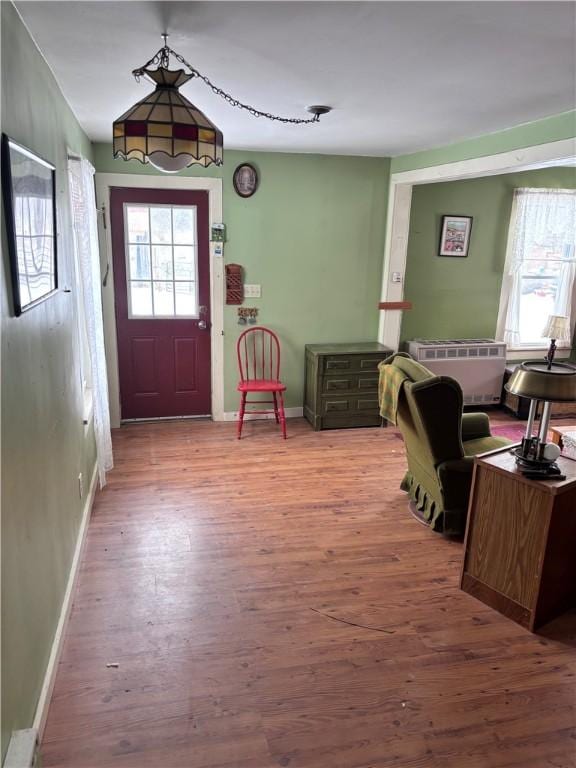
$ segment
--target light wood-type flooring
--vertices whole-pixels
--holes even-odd
[[[43,768],[440,768],[571,768],[576,766],[576,614],[569,614],[533,635],[458,589],[463,544],[435,535],[412,518],[399,484],[405,468],[404,446],[393,428],[313,432],[304,420],[289,420],[286,442],[273,422],[247,422],[242,442],[236,441],[234,424],[185,421],[128,425],[114,433],[115,466],[106,489],[97,496],[42,746]]]

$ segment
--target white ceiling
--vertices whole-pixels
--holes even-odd
[[[69,103],[92,141],[111,141],[111,122],[152,88],[148,82],[135,83],[130,71],[146,62],[161,45],[160,33],[167,27],[171,46],[220,87],[261,109],[289,116],[304,116],[308,104],[331,104],[335,110],[314,126],[286,126],[254,118],[230,107],[199,82],[190,81],[181,91],[223,130],[226,147],[259,150],[389,156],[437,146],[573,109],[576,89],[576,5],[570,2],[323,2],[63,2],[19,0],[16,6],[55,74]]]

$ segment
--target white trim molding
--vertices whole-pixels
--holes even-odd
[[[38,702],[32,727],[37,733],[39,742],[41,742],[45,726],[54,685],[59,660],[63,647],[64,635],[73,602],[74,592],[83,552],[97,486],[98,472],[97,464],[95,464],[88,492],[84,506],[75,548],[59,618]]]
[[[34,768],[37,764],[38,736],[37,731],[33,728],[13,731],[11,737],[3,766],[3,768]]]
[[[209,227],[223,221],[222,179],[206,177],[171,177],[135,174],[113,173],[96,173],[96,193],[98,205],[105,207],[105,217],[100,217],[99,226],[102,275],[107,275],[106,285],[102,289],[105,340],[109,391],[111,426],[120,427],[120,400],[112,250],[110,219],[110,189],[118,187],[207,191],[209,196]],[[211,322],[211,385],[212,418],[216,421],[224,421],[224,260],[222,256],[216,256],[211,243],[210,248]]]
[[[562,164],[566,160],[573,160],[576,155],[576,137],[497,154],[391,174],[390,181],[381,298],[382,302],[403,300],[408,244],[412,191],[413,185],[443,182],[505,174]],[[399,348],[402,314],[397,310],[380,310],[378,341],[394,350]],[[400,281],[392,282],[393,273],[399,273]]]
[[[518,360],[533,360],[544,359],[550,347],[513,349],[508,347],[506,356],[507,360],[513,361]],[[555,355],[554,360],[561,359],[569,360],[571,356],[571,346],[565,346],[562,347],[558,346]]]

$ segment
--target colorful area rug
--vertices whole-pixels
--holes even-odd
[[[491,432],[493,436],[504,437],[516,442],[520,442],[524,435],[525,431],[525,424],[520,424],[516,425],[512,424],[508,425],[491,425]]]

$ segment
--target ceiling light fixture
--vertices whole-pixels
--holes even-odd
[[[147,63],[132,72],[137,81],[142,77],[146,77],[157,85],[155,90],[133,106],[113,123],[113,157],[127,160],[136,159],[143,163],[150,163],[160,170],[171,173],[175,173],[193,164],[204,166],[223,164],[223,134],[200,110],[179,92],[179,88],[194,77],[201,79],[215,94],[221,97],[232,106],[247,111],[252,115],[287,124],[306,124],[317,123],[322,115],[332,110],[329,106],[315,105],[306,108],[314,117],[308,118],[288,118],[261,111],[234,98],[213,83],[167,45],[167,34],[163,34],[164,45]],[[182,69],[169,70],[171,56],[189,71]]]

